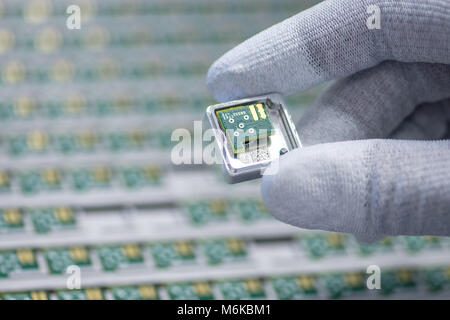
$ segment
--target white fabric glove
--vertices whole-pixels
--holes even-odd
[[[450,140],[445,140],[450,122],[450,0],[327,0],[260,33],[228,52],[212,65],[207,76],[207,86],[216,99],[223,101],[273,92],[289,95],[328,80],[338,79],[304,115],[297,126],[304,148],[292,151],[280,158],[278,175],[265,175],[262,180],[262,193],[265,204],[276,218],[299,227],[356,234],[361,239],[371,241],[386,235],[450,235]],[[370,30],[366,24],[369,5],[377,5],[381,10],[381,29]]]

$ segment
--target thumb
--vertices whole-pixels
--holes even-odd
[[[302,228],[315,229],[364,235],[365,239],[373,239],[386,235],[450,235],[450,140],[434,141],[376,140],[360,140],[316,145],[291,151],[272,164],[270,168],[278,167],[277,175],[264,174],[262,182],[262,194],[265,204],[275,217],[285,222]]]

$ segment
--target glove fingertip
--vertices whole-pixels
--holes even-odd
[[[218,81],[220,78],[221,68],[218,61],[216,61],[209,69],[207,73],[206,80],[206,85],[207,89],[216,100],[220,101],[224,101],[223,89],[220,88],[219,81]]]
[[[265,171],[262,178],[261,187],[261,193],[263,201],[269,211],[276,219],[289,224],[293,224],[293,219],[296,215],[292,209],[292,202],[286,190],[287,185],[292,185],[291,175],[285,173],[290,170],[285,164],[284,159],[277,159],[271,163],[271,164]],[[283,157],[286,158],[287,154]],[[287,182],[286,179],[290,179]]]
[[[235,74],[238,72],[234,71],[229,67],[222,61],[224,59],[219,59],[212,65],[208,71],[206,79],[206,86],[208,90],[215,99],[220,102],[224,102],[243,97],[245,96],[244,94],[237,84],[240,83],[239,82]]]
[[[261,193],[263,201],[267,208],[270,212],[273,212],[276,207],[276,206],[273,205],[274,199],[273,195],[275,194],[273,191],[274,179],[275,179],[274,175],[265,174],[262,178],[261,187]]]

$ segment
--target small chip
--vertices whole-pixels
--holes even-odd
[[[124,244],[122,245],[104,246],[97,248],[97,252],[101,262],[102,266],[105,271],[114,271],[119,268],[125,268],[137,265],[141,265],[144,261],[141,250],[140,246],[136,244]]]
[[[205,203],[202,201],[189,203],[187,206],[187,211],[189,218],[190,222],[196,225],[203,225],[209,223],[228,221],[229,202],[221,199],[213,199]]]
[[[39,291],[16,292],[10,293],[4,293],[2,297],[3,300],[49,300],[49,296],[47,292],[39,290]]]
[[[182,265],[195,263],[196,259],[195,248],[193,242],[181,241],[175,242],[164,242],[152,244],[150,247],[151,253],[156,267],[161,268],[165,268],[174,265]]]
[[[44,253],[45,258],[51,274],[61,274],[65,272],[67,267],[71,265],[76,265],[80,267],[90,267],[92,264],[88,248],[79,246],[81,247],[55,248],[46,250]]]
[[[76,219],[74,214],[71,208],[67,207],[57,207],[55,208],[39,208],[29,209],[27,212],[31,215],[31,219],[33,223],[34,229],[37,233],[47,233],[54,230],[61,230],[76,227]]]
[[[31,249],[23,248],[25,249],[10,250],[4,251],[0,251],[0,278],[4,278],[9,277],[10,274],[19,273],[26,271],[38,271],[39,268],[35,252]]]
[[[247,299],[261,299],[266,297],[266,295],[262,281],[259,279],[245,279],[241,280],[231,280],[223,281],[219,283],[219,288],[222,294],[224,299],[238,300]]]
[[[245,152],[247,143],[253,140],[258,140],[262,138],[266,138],[274,133],[274,129],[272,123],[269,118],[267,109],[264,103],[256,103],[258,104],[253,104],[227,108],[215,111],[222,129],[226,134],[234,154]]]
[[[5,209],[0,209],[0,230],[6,230],[10,231],[12,230],[23,229],[24,227],[24,223],[22,213],[19,209],[12,208],[9,208]]]
[[[214,265],[236,261],[241,261],[247,257],[247,247],[245,242],[241,239],[233,238],[223,239],[208,240],[204,241],[203,246],[203,250],[209,264]]]
[[[56,296],[58,300],[102,300],[105,298],[104,295],[104,290],[100,288],[85,288],[87,289],[67,290],[60,290],[56,291]]]
[[[156,286],[149,284],[151,285],[125,286],[109,288],[114,300],[155,300],[160,298]]]
[[[210,283],[203,281],[188,283],[179,283],[171,284],[167,285],[166,289],[169,295],[170,299],[175,300],[210,300],[214,299],[214,295]]]

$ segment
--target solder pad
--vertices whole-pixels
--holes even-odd
[[[225,133],[229,141],[231,147],[234,154],[245,152],[245,144],[252,140],[268,137],[274,133],[274,129],[265,104],[261,102],[247,105],[237,106],[221,109],[216,111],[216,115],[218,119],[221,128]]]

